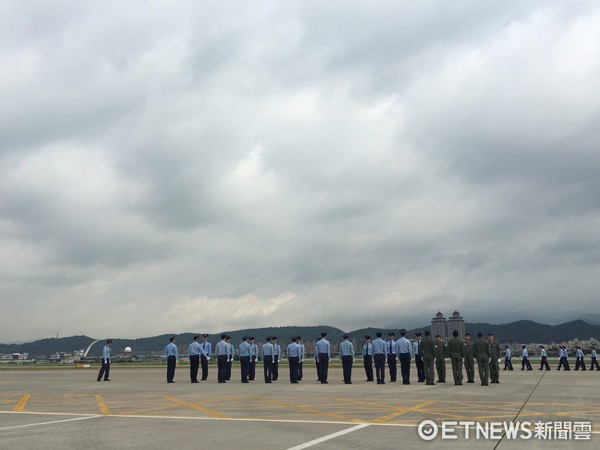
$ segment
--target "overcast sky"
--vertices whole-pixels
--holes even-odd
[[[0,2],[0,342],[79,334],[95,337],[135,337],[189,331],[213,332],[247,327],[328,324],[347,330],[392,324],[426,325],[439,309],[447,316],[457,308],[467,320],[500,323],[525,318],[552,324],[598,312],[600,275],[600,5],[597,1],[469,1],[323,1]]]

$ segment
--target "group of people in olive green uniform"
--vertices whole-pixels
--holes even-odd
[[[427,385],[434,385],[434,366],[438,376],[437,383],[446,383],[446,358],[450,358],[454,385],[463,385],[463,360],[467,377],[467,383],[474,383],[474,365],[476,360],[482,386],[487,386],[491,383],[499,383],[499,368],[498,359],[500,355],[500,347],[494,340],[493,334],[488,334],[487,340],[483,338],[483,334],[480,332],[476,341],[472,343],[470,334],[466,333],[463,341],[458,336],[458,331],[455,330],[447,345],[443,342],[441,336],[437,335],[432,339],[430,331],[425,331],[425,336],[419,346],[419,353],[423,361],[425,381]]]

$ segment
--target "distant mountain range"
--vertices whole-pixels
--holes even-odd
[[[490,332],[494,334],[498,342],[539,343],[561,342],[575,339],[586,340],[592,338],[600,339],[600,325],[594,325],[582,320],[577,320],[553,326],[525,320],[499,325],[483,323],[465,323],[466,330],[474,336],[480,331],[486,335]],[[209,340],[214,343],[218,341],[220,334],[229,334],[232,338],[232,342],[237,343],[245,336],[254,336],[258,342],[264,342],[266,336],[277,336],[282,344],[289,342],[292,336],[300,335],[306,342],[316,340],[322,332],[327,332],[329,340],[334,343],[342,340],[343,330],[329,326],[312,326],[308,327],[288,326],[286,327],[258,328],[222,332],[211,336]],[[14,344],[0,344],[0,353],[28,353],[32,356],[53,354],[59,352],[70,352],[86,348],[96,339],[86,336],[71,336],[73,337],[43,339],[28,343]],[[127,346],[131,347],[137,352],[161,352],[173,334],[165,334],[158,336],[134,339],[122,339],[113,337],[113,353],[121,351]],[[363,328],[349,333],[351,337],[362,341],[365,335],[375,337],[376,331],[382,331],[386,336],[389,329],[375,328]],[[192,341],[194,333],[176,333],[178,345],[186,345]],[[94,346],[88,356],[99,356],[104,343],[101,341]],[[430,329],[429,325],[407,331],[407,337],[413,338],[415,332]],[[398,329],[394,328],[395,334],[399,337]]]

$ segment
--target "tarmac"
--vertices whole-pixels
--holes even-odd
[[[598,400],[600,373],[588,371],[501,371],[499,384],[481,386],[477,379],[475,384],[453,385],[449,368],[447,382],[429,386],[417,382],[413,366],[410,386],[387,381],[385,385],[366,383],[363,368],[355,364],[352,385],[342,383],[341,367],[330,368],[329,385],[317,382],[315,369],[305,364],[304,379],[300,384],[290,384],[287,366],[280,367],[280,380],[266,385],[262,378],[262,366],[257,366],[257,379],[247,385],[240,382],[239,367],[234,367],[232,380],[223,385],[216,382],[216,368],[210,367],[209,380],[191,385],[188,366],[178,366],[174,384],[166,384],[165,368],[127,368],[113,365],[109,382],[96,382],[98,368],[58,370],[0,370],[0,448],[110,448],[181,449],[196,448],[245,449],[374,449],[425,446],[429,448],[464,448],[474,445],[483,449],[532,448],[600,448],[600,404]],[[504,422],[521,424],[532,433],[527,440],[522,433],[515,437],[501,430],[477,436],[469,423],[486,424]],[[419,424],[425,420],[433,421],[438,428],[436,437],[429,442],[419,436]],[[442,421],[458,422],[447,434],[456,435],[457,439],[442,439]],[[567,430],[582,423],[585,428]]]

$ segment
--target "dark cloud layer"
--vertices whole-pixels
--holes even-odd
[[[348,329],[399,322],[409,326],[425,324],[435,312],[459,310],[470,321],[499,322],[527,318],[553,323],[583,315],[597,305],[600,214],[599,50],[598,7],[595,2],[505,2],[497,3],[382,2],[376,9],[370,2],[217,2],[156,2],[87,4],[69,1],[46,3],[5,2],[0,8],[0,283],[0,341],[83,333],[95,336],[141,336],[170,331],[217,330],[251,326],[328,323]]]

